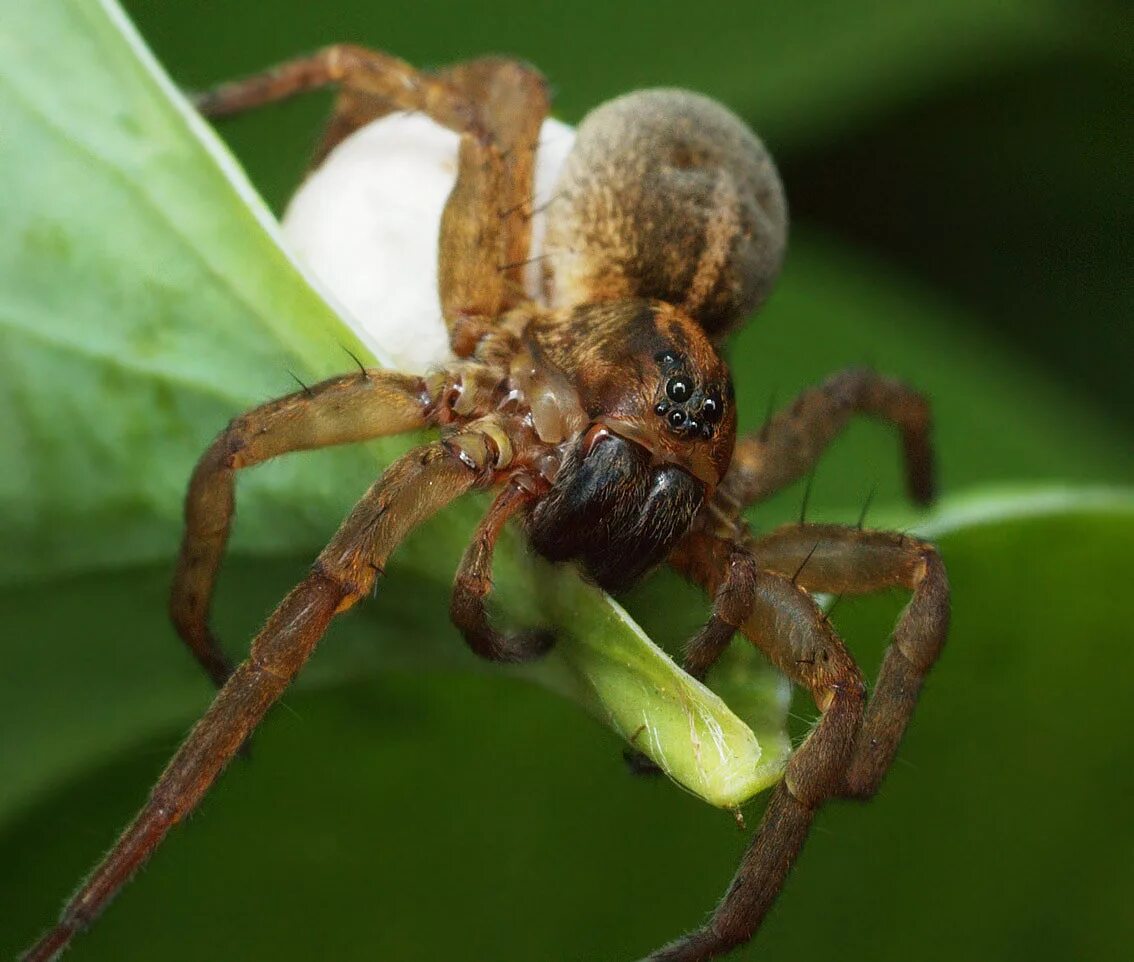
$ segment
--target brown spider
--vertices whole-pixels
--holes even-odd
[[[191,812],[307,660],[333,617],[366,596],[397,546],[412,528],[470,490],[498,491],[462,560],[454,584],[450,614],[475,653],[508,663],[540,656],[553,641],[547,633],[503,634],[485,612],[494,542],[509,517],[519,519],[534,550],[554,561],[574,561],[605,589],[620,591],[666,562],[713,596],[712,615],[688,645],[684,667],[702,678],[738,629],[814,699],[822,718],[791,758],[732,883],[706,925],[650,955],[651,960],[706,960],[725,953],[754,934],[784,882],[820,805],[832,797],[871,797],[890,766],[924,678],[944,643],[950,613],[946,575],[934,547],[912,538],[833,525],[795,524],[755,538],[740,511],[804,475],[854,414],[872,415],[900,430],[911,496],[925,504],[934,491],[926,400],[903,384],[860,369],[836,375],[738,442],[732,380],[715,346],[765,299],[780,265],[787,215],[778,176],[762,144],[737,117],[705,97],[676,90],[641,90],[599,107],[582,122],[549,211],[540,303],[524,295],[521,271],[529,256],[535,144],[549,105],[544,80],[524,63],[493,57],[426,74],[391,56],[349,46],[336,46],[205,94],[198,105],[208,115],[230,114],[330,84],[341,90],[319,158],[352,132],[390,111],[418,111],[460,135],[459,167],[440,230],[439,291],[456,363],[425,378],[368,368],[271,402],[235,419],[200,459],[190,483],[170,611],[179,633],[220,690],[159,779],[144,807],[64,909],[58,924],[24,955],[33,962],[55,958],[99,913],[178,822]],[[362,498],[300,584],[280,603],[235,669],[227,662],[208,626],[211,595],[233,516],[235,472],[287,452],[353,442],[430,426],[441,427],[441,437],[394,462]],[[895,586],[911,590],[869,701],[861,672],[810,592],[866,593]]]

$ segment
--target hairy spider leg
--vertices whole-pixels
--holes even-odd
[[[430,423],[434,403],[422,379],[373,368],[352,375],[334,378],[263,405],[234,419],[201,457],[190,480],[184,507],[185,528],[170,595],[170,614],[176,630],[218,688],[233,671],[209,625],[211,601],[235,511],[235,472],[286,453],[351,443],[420,428]]]
[[[895,426],[901,435],[908,490],[911,500],[920,505],[928,504],[935,495],[934,460],[930,436],[932,420],[928,402],[920,393],[896,379],[885,377],[869,369],[852,369],[834,374],[820,385],[802,392],[791,406],[771,416],[757,433],[738,439],[729,471],[719,490],[717,503],[734,519],[744,507],[760,501],[805,475],[855,414],[867,415]]]
[[[734,635],[751,616],[756,600],[755,584],[759,574],[759,566],[751,552],[739,544],[735,544],[729,557],[724,561],[723,574],[715,590],[711,614],[705,625],[686,643],[683,667],[689,674],[703,681],[708,670],[717,660],[731,641]]]
[[[811,556],[795,579],[805,590],[842,594],[872,593],[896,587],[912,591],[911,600],[897,621],[891,643],[887,648],[840,795],[867,799],[876,792],[890,765],[915,707],[924,678],[942,651],[949,624],[949,585],[941,558],[932,544],[905,535],[833,525],[789,525],[757,540],[753,546],[762,566],[781,573],[798,571],[805,555]]]
[[[649,955],[649,962],[703,962],[723,954],[751,938],[775,900],[805,840],[818,806],[838,791],[861,721],[866,692],[862,675],[848,650],[808,593],[783,574],[759,570],[753,580],[753,608],[741,631],[794,683],[806,687],[822,714],[819,722],[789,760],[784,777],[773,792],[756,833],[729,888],[706,925]],[[736,550],[736,544],[708,535],[690,536],[673,562],[680,572],[713,594],[725,577],[728,560]]]
[[[64,908],[57,924],[22,957],[24,962],[48,962],[58,956],[77,933],[88,927],[157,847],[172,827],[190,813],[305,663],[334,616],[367,595],[393,551],[413,528],[465,493],[492,485],[499,459],[495,444],[480,443],[474,426],[460,434],[413,450],[391,465],[362,498],[318,558],[307,578],[287,595],[252,642],[249,657],[237,667],[162,773],[142,810]]]
[[[536,496],[518,483],[514,482],[503,489],[481,521],[463,556],[455,578],[450,608],[451,620],[477,655],[492,661],[513,663],[529,660],[545,653],[553,645],[554,637],[550,632],[534,631],[502,634],[490,623],[486,603],[492,587],[491,574],[492,557],[497,539],[508,519],[532,503]]]
[[[706,925],[650,955],[649,962],[706,962],[749,940],[759,928],[801,850],[817,809],[831,797],[868,797],[875,792],[889,768],[914,708],[923,679],[942,648],[949,623],[949,590],[943,567],[932,545],[898,535],[825,525],[792,525],[752,544],[751,551],[761,567],[752,581],[754,604],[742,630],[792,682],[806,687],[823,715],[788,763],[783,781],[775,789],[756,833],[727,892]],[[871,592],[895,586],[913,590],[912,599],[900,616],[868,706],[861,670],[808,591]],[[738,549],[734,543],[704,534],[690,536],[672,561],[678,570],[710,592],[719,592]]]
[[[532,66],[506,58],[483,58],[452,66],[438,74],[443,81],[453,85],[476,110],[477,128],[462,133],[457,181],[443,213],[440,236],[439,284],[443,315],[449,325],[452,350],[461,357],[470,355],[485,332],[491,328],[502,313],[527,301],[523,275],[530,256],[535,167],[542,125],[551,107],[546,81]]]
[[[341,139],[351,126],[391,110],[419,111],[461,135],[457,181],[444,209],[440,235],[439,282],[441,305],[455,354],[467,358],[500,315],[526,301],[522,273],[529,254],[535,158],[541,126],[549,110],[548,86],[540,74],[527,64],[504,58],[481,58],[434,73],[422,72],[396,57],[352,45],[335,45],[199,95],[195,103],[206,116],[226,116],[334,84],[345,93],[343,117],[336,113],[329,136]]]

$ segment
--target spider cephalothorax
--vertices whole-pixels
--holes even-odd
[[[617,592],[666,562],[713,596],[712,615],[687,646],[685,668],[702,677],[738,630],[811,695],[822,717],[791,758],[735,879],[706,926],[651,955],[652,960],[699,962],[721,955],[756,932],[824,800],[873,794],[891,763],[924,677],[944,642],[949,610],[945,572],[932,546],[909,537],[803,522],[755,538],[740,515],[743,509],[804,475],[853,414],[871,414],[901,431],[911,494],[922,503],[933,495],[928,405],[914,390],[868,371],[850,370],[803,394],[755,434],[737,440],[735,393],[716,345],[767,296],[781,263],[787,210],[774,166],[759,140],[737,117],[705,97],[676,90],[641,91],[600,107],[583,121],[547,209],[538,291],[524,284],[532,239],[534,154],[548,105],[544,82],[530,67],[508,59],[483,59],[429,75],[387,55],[350,47],[334,47],[203,96],[198,105],[213,116],[243,110],[314,87],[337,83],[341,93],[319,159],[355,131],[393,111],[418,111],[460,136],[458,173],[439,225],[438,298],[455,361],[424,376],[371,368],[321,383],[237,417],[202,456],[190,482],[170,612],[178,632],[221,690],[159,780],[145,806],[65,909],[58,924],[25,957],[36,962],[53,958],[99,913],[174,825],[193,809],[308,658],[333,617],[366,597],[409,530],[469,491],[497,491],[455,575],[451,617],[475,652],[498,662],[538,657],[553,640],[547,633],[504,634],[487,617],[493,546],[509,518],[520,521],[533,548],[554,561],[574,561],[596,582]],[[233,669],[209,629],[210,601],[232,520],[236,471],[290,451],[348,443],[425,427],[440,428],[441,437],[392,463],[353,510],[300,584],[285,598],[253,641],[248,659]],[[896,628],[871,701],[851,654],[809,593],[871,592],[898,586],[914,593]]]
[[[542,363],[561,373],[577,392],[578,404],[586,416],[586,427],[568,442],[549,493],[532,510],[526,527],[533,547],[552,561],[579,560],[586,571],[610,591],[635,583],[645,571],[663,562],[722,478],[731,457],[735,433],[735,409],[724,401],[729,385],[728,371],[699,326],[682,312],[662,302],[631,299],[580,307],[544,317],[530,326],[529,335]],[[703,412],[706,397],[720,398],[711,425]],[[676,394],[685,404],[662,400]]]

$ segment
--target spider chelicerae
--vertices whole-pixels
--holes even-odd
[[[519,521],[533,549],[554,562],[574,562],[604,589],[621,592],[660,564],[669,564],[712,597],[712,615],[687,645],[684,668],[702,678],[738,630],[814,699],[822,717],[790,759],[730,887],[705,926],[650,954],[650,960],[698,962],[724,954],[753,936],[782,886],[819,807],[830,798],[872,796],[890,766],[926,674],[943,646],[949,619],[948,580],[933,546],[905,535],[801,522],[755,537],[741,511],[803,476],[853,415],[869,415],[894,425],[901,435],[910,495],[923,504],[934,494],[929,407],[905,384],[866,370],[848,370],[805,392],[751,436],[736,439],[736,406],[730,375],[716,347],[766,297],[779,270],[788,219],[779,177],[762,143],[734,114],[703,96],[672,89],[638,91],[604,104],[583,119],[549,204],[534,293],[523,274],[531,262],[535,153],[549,105],[545,82],[530,65],[489,57],[427,74],[387,54],[338,45],[202,95],[197,104],[206,115],[227,115],[331,84],[340,92],[316,162],[358,129],[392,112],[418,112],[459,135],[458,172],[441,219],[437,283],[454,362],[423,376],[368,368],[299,391],[237,417],[204,454],[191,477],[185,508],[185,531],[170,601],[173,624],[220,691],[163,772],[142,810],[64,909],[59,921],[24,957],[34,962],[55,958],[97,916],[178,821],[191,812],[304,664],[333,618],[367,596],[396,547],[413,527],[470,491],[497,492],[456,572],[450,615],[472,649],[486,659],[511,663],[539,657],[555,640],[547,632],[503,633],[487,615],[493,546],[509,518]],[[228,663],[209,628],[210,599],[231,525],[236,471],[289,452],[354,442],[427,427],[440,428],[440,437],[395,461],[357,504],[304,579],[276,608],[238,667]],[[867,593],[897,586],[913,591],[886,652],[872,698],[852,657],[811,593]]]

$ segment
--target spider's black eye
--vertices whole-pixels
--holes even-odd
[[[658,354],[655,359],[660,363],[664,365],[669,365],[676,364],[678,360],[677,356],[674,352],[666,350]]]
[[[705,398],[701,410],[702,416],[709,422],[714,423],[719,420],[722,414],[723,406],[716,391]]]
[[[667,419],[668,423],[674,428],[680,428],[686,423],[686,415],[681,409],[674,409],[669,412]]]
[[[692,395],[693,391],[693,386],[690,380],[683,376],[679,375],[672,378],[667,382],[666,389],[666,393],[671,400],[675,402],[680,403],[687,401]]]

